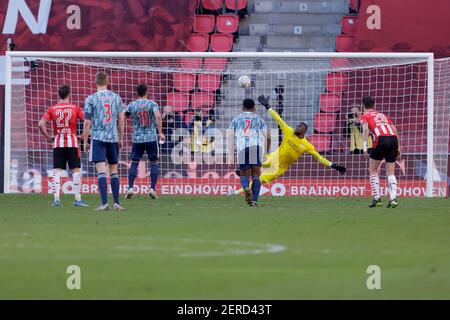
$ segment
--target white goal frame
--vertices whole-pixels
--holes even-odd
[[[10,193],[10,174],[11,140],[11,116],[12,94],[12,62],[13,58],[26,58],[51,57],[56,58],[60,57],[111,58],[351,58],[415,58],[427,60],[427,173],[433,172],[434,128],[434,53],[367,53],[307,52],[222,52],[125,52],[79,52],[73,51],[69,52],[57,51],[59,52],[43,51],[6,51],[5,86],[5,118],[4,135],[5,139],[4,152],[4,193]],[[426,197],[433,197],[433,174],[427,174],[426,181]]]

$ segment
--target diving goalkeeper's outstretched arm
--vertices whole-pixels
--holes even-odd
[[[324,157],[319,154],[315,149],[312,150],[307,152],[311,155],[319,162],[324,165],[328,167],[330,167],[336,170],[340,173],[344,173],[346,172],[346,168],[337,164],[333,163]]]
[[[285,123],[285,122],[277,112],[270,106],[268,101],[270,97],[265,97],[262,95],[258,97],[258,101],[267,109],[269,113],[277,123],[281,129],[284,134],[285,134],[290,131],[294,131],[294,129]]]

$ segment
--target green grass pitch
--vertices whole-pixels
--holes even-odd
[[[400,199],[398,209],[367,209],[368,198],[278,198],[264,197],[260,208],[247,208],[242,197],[161,197],[157,202],[143,196],[121,202],[128,210],[122,213],[113,212],[97,213],[92,210],[98,202],[98,196],[85,196],[90,208],[76,208],[72,206],[73,197],[63,196],[63,206],[59,208],[50,207],[50,197],[39,195],[1,195],[0,200],[0,299],[54,299],[333,299],[450,299],[450,212],[448,199]],[[78,265],[81,269],[81,290],[68,290],[66,286],[66,270],[69,265]],[[381,269],[381,290],[368,290],[366,283],[368,276],[367,267],[371,265],[378,265]]]

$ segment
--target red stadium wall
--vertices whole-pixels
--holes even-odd
[[[18,3],[24,11],[29,7],[36,20],[40,6],[44,7],[45,3],[50,3],[48,22],[45,33],[34,34],[23,18],[20,16],[11,35],[17,46],[17,50],[74,51],[185,51],[188,38],[192,27],[196,1],[188,0],[60,0],[56,1],[46,0],[29,0],[25,2],[21,0],[1,1],[0,8],[0,25],[3,31],[0,40],[0,53],[4,52],[6,46],[7,28],[12,20],[6,20],[8,5],[13,13],[14,3]],[[38,33],[43,30],[33,30]],[[12,14],[13,18],[18,15]]]
[[[56,1],[48,0],[1,0],[0,5],[0,56],[5,54],[7,37],[12,38],[17,50],[25,51],[29,50],[38,51],[187,51],[186,45],[192,28],[197,1],[187,0],[60,0]],[[0,121],[3,114],[4,100],[2,92],[0,98]],[[1,144],[3,132],[2,121],[0,122],[0,149],[4,149]],[[0,93],[5,88],[1,85],[5,79],[0,79]],[[31,12],[32,18],[25,18],[27,10]],[[0,154],[0,164],[3,168],[3,158]],[[0,190],[4,179],[0,179]],[[40,9],[44,14],[39,18]]]
[[[448,17],[450,10],[450,1],[446,0],[435,0],[431,1],[417,0],[362,0],[359,11],[357,28],[353,44],[353,51],[360,51],[365,52],[369,51],[380,52],[388,51],[411,52],[434,52],[437,58],[450,56],[450,20]]]

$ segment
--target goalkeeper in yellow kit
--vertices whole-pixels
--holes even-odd
[[[343,174],[346,172],[346,168],[331,162],[319,154],[314,147],[305,137],[308,127],[304,122],[300,123],[295,129],[287,125],[277,112],[271,108],[268,101],[269,97],[265,97],[262,95],[258,97],[258,101],[268,110],[270,114],[278,124],[282,131],[284,136],[281,144],[275,151],[268,155],[266,161],[262,163],[262,168],[266,168],[260,177],[261,184],[269,183],[285,173],[294,162],[305,153],[312,155],[319,162],[324,165],[332,168]],[[235,195],[241,194],[243,190],[242,188],[232,193]]]

